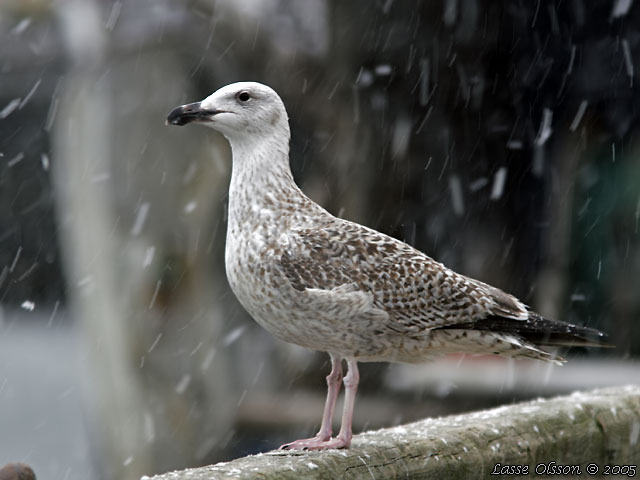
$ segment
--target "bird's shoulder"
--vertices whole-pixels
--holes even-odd
[[[281,239],[281,253],[278,264],[287,272],[288,277],[297,288],[333,288],[346,283],[355,283],[369,286],[377,280],[400,280],[401,276],[424,275],[427,270],[432,269],[436,272],[445,267],[418,250],[403,242],[387,235],[359,224],[338,218],[330,217],[315,225],[290,229]]]

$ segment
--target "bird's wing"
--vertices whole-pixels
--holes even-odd
[[[294,288],[301,291],[325,291],[347,285],[372,296],[373,307],[387,312],[386,328],[393,332],[412,335],[423,335],[432,329],[460,324],[467,324],[494,314],[516,320],[524,320],[529,316],[526,307],[514,297],[498,289],[456,273],[410,246],[376,231],[348,221],[337,219],[323,228],[309,228],[290,231],[284,240],[278,266]]]

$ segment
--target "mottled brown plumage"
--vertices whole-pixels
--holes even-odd
[[[282,340],[329,353],[332,360],[332,372],[327,378],[329,389],[321,430],[316,437],[287,444],[284,448],[314,448],[348,447],[351,440],[351,418],[358,380],[357,361],[396,361],[414,363],[442,354],[458,352],[532,358],[559,363],[561,359],[541,349],[543,345],[599,344],[604,335],[597,331],[545,319],[531,311],[516,298],[496,288],[453,271],[403,242],[366,227],[333,216],[302,193],[293,180],[289,165],[289,127],[285,108],[277,94],[265,85],[245,82],[223,87],[202,102],[177,108],[169,114],[168,122],[177,125],[199,121],[223,133],[230,140],[233,156],[225,262],[230,285],[240,302],[258,323]],[[341,379],[343,358],[348,362],[349,372],[345,379],[346,395],[341,432],[331,439],[331,422]]]

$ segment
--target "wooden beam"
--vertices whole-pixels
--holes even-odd
[[[424,420],[402,426],[363,433],[354,437],[352,449],[317,452],[289,452],[277,451],[245,457],[224,463],[154,476],[152,480],[197,480],[229,478],[242,479],[309,479],[346,478],[350,479],[431,478],[468,479],[489,477],[492,472],[502,472],[508,479],[526,470],[530,475],[546,477],[561,473],[592,475],[597,467],[596,479],[608,473],[634,477],[640,457],[640,386],[626,386],[584,392],[543,400],[538,400],[460,415]]]

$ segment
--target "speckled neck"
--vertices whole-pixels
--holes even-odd
[[[256,229],[263,220],[263,215],[266,210],[277,212],[287,212],[306,203],[307,198],[295,183],[289,165],[289,133],[288,129],[268,137],[261,136],[240,142],[231,141],[233,157],[232,173],[229,194],[229,229],[236,232]],[[277,222],[286,222],[286,218],[281,215],[273,219]]]

